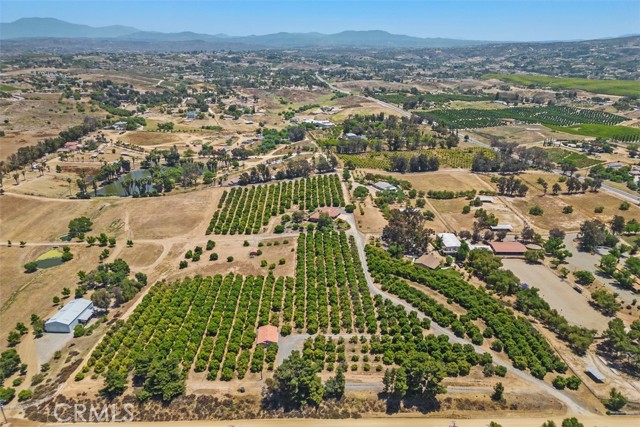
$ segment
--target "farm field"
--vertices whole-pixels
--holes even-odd
[[[527,74],[512,75],[504,74],[487,74],[482,77],[485,79],[498,79],[506,82],[524,86],[530,86],[549,87],[555,89],[576,89],[596,93],[623,96],[631,96],[636,97],[640,96],[640,89],[635,81],[623,80],[596,80],[580,78],[564,78]]]
[[[555,147],[553,148],[547,148],[546,151],[549,155],[550,160],[551,160],[557,164],[563,161],[569,161],[575,164],[576,167],[580,169],[589,167],[598,164],[602,163],[602,160],[593,159],[584,154],[571,151],[560,148]]]
[[[640,140],[640,129],[624,126],[615,126],[596,124],[578,124],[580,125],[566,126],[558,126],[548,125],[546,126],[553,130],[570,134],[581,135],[599,138],[611,139],[624,142],[634,142]]]
[[[569,126],[577,124],[601,124],[612,125],[623,122],[626,118],[614,114],[593,110],[559,106],[550,106],[548,107],[517,107],[491,110],[483,109],[469,109],[449,110],[441,109],[415,113],[424,117],[432,117],[438,121],[455,129],[492,127],[506,124],[505,119],[510,119],[526,123],[561,126]]]
[[[470,169],[473,158],[480,151],[485,152],[488,156],[492,156],[493,152],[487,149],[476,147],[464,147],[466,148],[444,149],[438,149],[414,151],[380,152],[369,152],[357,154],[339,154],[338,156],[343,162],[350,161],[358,168],[367,169],[378,169],[387,170],[390,166],[389,158],[395,155],[408,157],[420,154],[424,154],[438,158],[440,168],[453,168]]]
[[[619,211],[621,200],[602,191],[595,193],[589,192],[569,195],[565,194],[566,188],[555,197],[549,191],[545,197],[542,187],[536,182],[540,178],[544,179],[550,188],[559,180],[559,176],[551,173],[529,172],[518,176],[531,188],[525,198],[503,198],[520,216],[543,230],[547,231],[553,228],[559,228],[569,231],[577,231],[581,222],[587,219],[597,219],[606,223],[615,215],[621,215],[628,220],[633,219],[640,220],[640,208],[632,205],[628,211]],[[529,215],[529,210],[535,206],[540,206],[544,212],[541,216]],[[564,206],[573,206],[573,213],[568,214],[562,213]],[[595,209],[600,206],[605,208],[602,213],[594,213]],[[493,186],[487,176],[479,176]]]
[[[312,213],[317,207],[331,206],[336,207],[344,206],[344,197],[342,193],[342,188],[337,175],[323,175],[316,177],[274,184],[241,188],[235,187],[228,192],[224,191],[218,204],[218,210],[214,213],[206,234],[256,234],[269,224],[270,218],[284,214],[294,206]]]

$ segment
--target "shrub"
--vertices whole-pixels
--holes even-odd
[[[188,265],[187,261],[183,260],[179,262],[179,268],[182,269],[186,268]]]
[[[209,259],[210,261],[214,261],[218,260],[218,254],[214,252],[210,254]]]
[[[594,209],[595,214],[596,213],[603,213],[604,209],[604,207],[603,206],[599,206]]]
[[[469,205],[465,205],[462,210],[463,215],[464,214],[468,214],[470,213],[471,207]]]
[[[570,206],[565,206],[562,211],[564,215],[565,214],[569,214],[573,213],[573,207],[569,205]]]
[[[29,262],[24,265],[24,269],[26,273],[31,273],[35,272],[38,268],[38,266],[36,262],[32,261],[33,262]]]
[[[544,212],[542,208],[536,205],[529,209],[529,214],[535,216],[539,216],[543,215]]]
[[[234,257],[232,256],[228,256],[227,258],[227,262],[232,262],[234,261]]]
[[[27,389],[26,390],[22,390],[18,395],[18,401],[23,401],[31,399],[33,393],[31,390]]]
[[[280,258],[278,264],[280,265],[284,265],[286,262],[287,261],[283,258]]]
[[[285,231],[285,227],[283,225],[279,224],[275,226],[274,231],[275,234],[280,234],[284,232]]]
[[[625,211],[629,210],[630,206],[631,205],[627,202],[625,201],[621,203],[619,207],[620,210]]]

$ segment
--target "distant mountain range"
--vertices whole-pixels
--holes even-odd
[[[146,45],[157,43],[193,42],[198,48],[223,49],[236,48],[240,49],[279,48],[347,47],[388,48],[438,48],[481,45],[495,42],[437,38],[423,38],[393,34],[381,30],[361,31],[346,31],[334,34],[308,33],[291,33],[283,32],[265,35],[237,36],[230,36],[223,34],[202,34],[191,32],[165,33],[144,31],[131,27],[117,25],[102,27],[95,27],[71,23],[52,18],[25,18],[9,23],[0,23],[0,40],[6,41],[10,40],[49,39],[53,38],[102,40],[117,44],[123,42],[140,42]]]

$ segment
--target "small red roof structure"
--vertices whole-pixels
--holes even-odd
[[[276,326],[270,325],[265,325],[258,328],[257,332],[257,336],[256,345],[263,345],[267,346],[273,344],[278,344],[278,330]]]
[[[324,207],[319,209],[308,217],[309,221],[316,222],[319,220],[320,216],[321,213],[325,213],[327,214],[333,219],[337,218],[341,213],[340,209],[333,207]]]
[[[490,242],[489,244],[496,255],[523,255],[527,251],[527,247],[523,244],[519,242]]]
[[[259,248],[254,247],[249,250],[249,256],[251,257],[258,256],[259,254]]]

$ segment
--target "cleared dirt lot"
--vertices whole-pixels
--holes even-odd
[[[513,271],[522,281],[530,286],[540,289],[540,295],[555,309],[571,323],[600,331],[606,330],[609,320],[590,306],[586,295],[577,293],[568,282],[562,280],[544,265],[531,265],[520,259],[503,259],[504,267]]]

